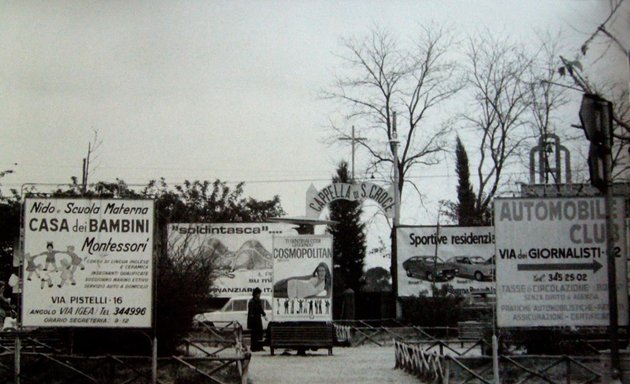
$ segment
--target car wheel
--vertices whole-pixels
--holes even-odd
[[[434,277],[432,272],[428,271],[426,273],[426,279],[429,281],[433,281],[433,279]]]
[[[412,277],[413,274],[412,274],[411,270],[406,270],[406,274],[408,277]]]
[[[476,271],[474,275],[475,279],[478,281],[482,281],[484,277],[483,273],[479,271]]]

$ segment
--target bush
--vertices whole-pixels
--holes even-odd
[[[449,293],[448,285],[444,285],[440,288],[435,288],[431,297],[424,295],[409,297],[401,297],[402,316],[404,321],[411,324],[426,327],[456,327],[462,316],[464,303],[464,299],[461,295]]]

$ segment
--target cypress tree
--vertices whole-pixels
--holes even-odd
[[[458,178],[458,182],[457,191],[458,201],[456,205],[456,211],[458,223],[461,226],[466,226],[479,225],[480,221],[478,217],[475,201],[476,199],[470,181],[470,177],[468,157],[464,146],[459,137],[457,137],[456,146],[456,171]]]
[[[333,247],[334,281],[333,291],[339,293],[346,288],[351,288],[356,292],[360,290],[366,252],[365,224],[360,221],[362,212],[361,203],[357,201],[339,200],[330,203],[329,208],[330,212],[329,219],[337,222],[328,226],[328,232],[334,236]],[[337,172],[332,179],[333,183],[351,183],[351,178],[347,162],[341,162],[338,167]]]

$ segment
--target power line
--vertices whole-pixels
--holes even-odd
[[[315,178],[282,178],[278,179],[242,180],[225,180],[217,179],[229,184],[236,184],[240,183],[251,184],[289,183],[316,182],[329,182],[333,179],[331,177],[321,178],[313,177]],[[411,180],[434,179],[443,179],[456,178],[458,175],[450,174],[438,174],[428,175],[408,175],[404,178]],[[158,180],[161,178],[156,178],[143,181],[134,180],[129,182],[122,179],[127,185],[145,185],[154,180]],[[29,183],[0,182],[0,186],[9,187],[20,187],[24,184]],[[529,171],[502,173],[506,176],[529,176]],[[176,180],[170,180],[164,178],[167,183],[180,184],[186,181],[192,181],[199,180],[195,178]],[[392,181],[384,178],[376,178],[365,180],[371,182],[390,182]],[[45,184],[62,186],[72,184],[66,180],[65,182],[53,182]],[[100,182],[109,183],[115,183],[115,181],[105,181],[101,180]],[[211,180],[202,180],[206,182]]]

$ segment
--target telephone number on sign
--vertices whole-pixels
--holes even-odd
[[[584,273],[551,273],[549,274],[548,275],[548,280],[551,281],[561,282],[563,281],[567,282],[580,281],[588,281],[588,275]]]
[[[145,307],[115,307],[114,313],[115,317],[117,315],[125,315],[132,316],[137,315],[141,316],[146,314],[147,312],[147,308]]]

